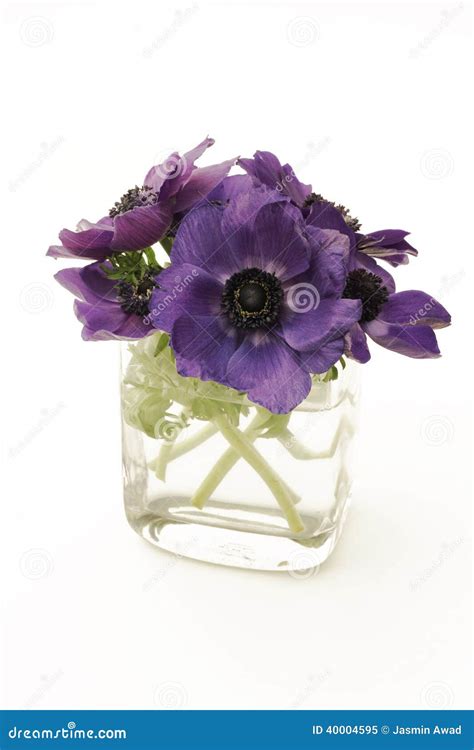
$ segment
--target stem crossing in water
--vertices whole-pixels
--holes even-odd
[[[290,530],[296,533],[303,532],[305,528],[302,520],[287,489],[282,483],[280,478],[268,463],[255,448],[248,436],[232,425],[223,413],[214,407],[211,419],[229,444],[259,475],[271,491],[278,503],[288,523]],[[212,483],[213,469],[207,479]]]

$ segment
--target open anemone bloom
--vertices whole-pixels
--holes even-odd
[[[96,260],[103,260],[111,254],[117,252],[139,250],[150,246],[162,239],[171,228],[175,216],[181,215],[198,203],[226,176],[236,159],[201,168],[196,167],[195,162],[215,141],[207,137],[203,142],[182,156],[174,152],[162,164],[152,167],[145,176],[143,185],[131,188],[113,205],[108,214],[95,223],[83,219],[78,225],[78,231],[63,229],[59,234],[61,245],[50,246],[47,254],[53,257],[69,257]]]
[[[155,268],[144,269],[134,282],[122,280],[117,282],[109,277],[105,269],[111,269],[110,264],[95,262],[84,267],[64,269],[55,274],[56,280],[76,297],[74,308],[76,315],[83,325],[82,339],[95,341],[114,339],[123,340],[144,338],[150,331],[151,327],[147,320],[149,298],[154,285]]]
[[[450,324],[451,318],[447,310],[431,296],[424,292],[416,290],[396,292],[395,283],[391,275],[377,264],[375,260],[360,253],[356,253],[351,262],[351,269],[348,274],[344,291],[344,296],[362,301],[362,316],[346,335],[346,355],[361,363],[366,363],[370,358],[367,337],[385,348],[412,358],[424,359],[439,357],[440,353],[434,329],[446,327]]]
[[[403,230],[389,229],[366,234],[357,234],[357,248],[360,252],[375,258],[383,259],[394,267],[409,263],[409,255],[417,256],[418,252],[414,247],[407,242],[405,238],[409,233]]]
[[[278,414],[288,413],[305,399],[313,385],[310,373],[324,373],[339,360],[344,350],[344,334],[361,318],[360,300],[342,299],[346,275],[346,266],[350,248],[347,237],[336,231],[311,228],[306,234],[300,212],[290,204],[277,202],[260,207],[253,221],[238,225],[231,203],[225,209],[211,205],[199,207],[186,216],[177,233],[171,254],[171,266],[161,272],[150,303],[150,318],[154,326],[170,334],[178,371],[181,375],[214,381],[247,393],[251,400]]]

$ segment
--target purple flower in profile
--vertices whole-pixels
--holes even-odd
[[[151,168],[145,177],[142,187],[136,186],[128,191],[114,205],[107,215],[94,224],[84,219],[78,225],[78,232],[64,229],[58,234],[62,245],[50,247],[47,254],[54,257],[70,257],[97,260],[103,260],[112,253],[146,248],[163,238],[171,227],[174,215],[181,215],[203,199],[228,173],[236,158],[212,166],[197,168],[194,163],[215,140],[206,138],[203,142],[182,156],[173,152],[164,163]]]
[[[147,320],[148,306],[152,290],[155,285],[154,277],[158,269],[150,268],[140,273],[140,278],[133,282],[121,280],[117,281],[110,278],[104,268],[111,270],[111,264],[96,262],[83,267],[63,269],[54,275],[57,281],[77,297],[74,306],[75,313],[83,325],[82,337],[86,340],[133,339],[143,338],[153,330]]]
[[[256,151],[253,158],[239,158],[238,163],[253,179],[255,185],[264,185],[288,198],[297,206],[303,207],[306,199],[311,193],[312,189],[311,185],[306,185],[298,180],[292,167],[288,163],[282,166],[277,157],[269,151]]]
[[[419,252],[404,239],[410,233],[403,230],[389,229],[375,232],[366,235],[362,234],[357,234],[357,248],[360,252],[372,257],[382,259],[386,261],[394,267],[408,263],[409,259],[408,255],[417,256]]]
[[[362,302],[362,316],[346,335],[346,346],[345,353],[351,358],[361,363],[366,363],[371,357],[367,342],[367,336],[383,347],[407,356],[421,359],[439,357],[440,353],[434,329],[449,326],[452,317],[441,304],[424,292],[415,290],[396,292],[394,280],[390,274],[379,266],[374,259],[358,252],[352,257],[343,297],[358,299]]]
[[[225,208],[219,205],[204,205],[189,213],[179,227],[171,253],[171,266],[161,272],[150,305],[150,317],[155,327],[170,333],[178,371],[182,375],[215,381],[248,393],[250,399],[275,413],[287,413],[304,400],[311,388],[311,373],[324,373],[343,355],[344,335],[361,316],[361,301],[341,298],[345,284],[349,251],[349,239],[339,232],[310,227],[306,232],[300,211],[288,202],[272,202],[259,208],[254,218],[243,223],[238,201],[231,200]]]

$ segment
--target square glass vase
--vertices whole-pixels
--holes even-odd
[[[338,379],[329,380],[317,375],[309,395],[290,415],[273,415],[230,388],[178,376],[169,355],[156,355],[157,341],[150,337],[139,343],[123,346],[122,371],[123,473],[126,517],[134,530],[147,541],[174,554],[216,564],[260,570],[300,572],[316,569],[331,554],[342,530],[350,497],[352,481],[352,457],[358,417],[359,387],[357,365],[348,362],[344,368],[338,367]]]

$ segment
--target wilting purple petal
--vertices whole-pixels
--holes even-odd
[[[116,282],[108,278],[100,269],[100,263],[95,263],[90,266],[82,268],[71,268],[63,269],[55,274],[55,278],[60,284],[77,297],[82,300],[93,304],[103,302],[115,302],[116,298]]]
[[[448,326],[451,322],[451,317],[447,310],[437,301],[424,292],[415,290],[399,292],[391,295],[379,313],[378,319],[390,323],[396,323],[404,325],[424,325],[433,328],[442,328]]]
[[[189,264],[178,265],[174,264],[160,272],[157,278],[158,287],[153,291],[149,308],[149,319],[155,327],[170,333],[177,318],[186,313],[192,316],[213,315],[217,316],[220,312],[223,285],[201,267]]]
[[[280,324],[283,337],[288,344],[297,351],[311,351],[322,347],[328,342],[336,338],[342,338],[352,325],[360,319],[362,309],[360,300],[343,299],[319,299],[314,297],[310,288],[307,298],[307,307],[299,306],[299,312],[292,311],[298,309],[298,302],[295,297],[297,292],[302,292],[303,288],[298,290],[289,288],[287,292],[285,313],[281,317]]]
[[[367,341],[365,333],[359,323],[355,323],[345,335],[345,354],[350,358],[358,362],[363,364],[369,361],[371,357],[371,355],[367,345]]]
[[[236,158],[222,162],[222,163],[195,169],[190,175],[186,182],[176,195],[175,211],[178,213],[187,210],[194,205],[205,198],[226,176],[231,168],[236,162]]]
[[[298,180],[293,170],[290,165],[286,164],[282,166],[276,156],[270,152],[264,151],[256,151],[254,155],[253,159],[244,158],[239,160],[239,165],[258,182],[260,182],[277,191],[287,196],[299,206],[302,206],[307,196],[311,193],[312,189],[311,185],[306,185]]]
[[[302,368],[299,355],[270,333],[266,334],[259,332],[247,336],[228,363],[226,381],[235,388],[247,391],[250,399],[275,413],[288,413],[306,398],[311,388],[311,376]]]
[[[158,203],[157,204],[135,208],[115,217],[114,228],[114,236],[110,247],[115,251],[146,248],[154,244],[165,235],[171,223],[172,217],[172,209],[170,205]]]
[[[414,358],[434,358],[440,356],[440,353],[435,334],[429,326],[409,326],[389,323],[376,319],[362,325],[365,331],[376,343],[392,351]]]
[[[407,264],[409,260],[408,255],[417,256],[419,252],[404,239],[409,233],[403,230],[397,230],[389,229],[378,231],[364,235],[357,235],[358,239],[358,249],[365,254],[383,259],[395,267],[402,264]]]
[[[94,260],[104,260],[109,251],[110,246],[113,236],[113,230],[94,227],[86,230],[76,232],[66,229],[61,230],[59,234],[59,238],[66,252],[61,252],[61,248],[57,246],[53,246],[49,249],[47,254],[56,257],[77,257]]]

